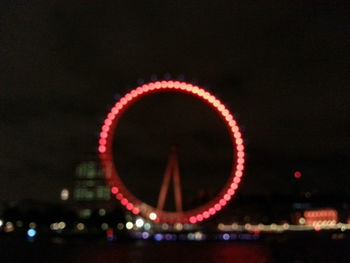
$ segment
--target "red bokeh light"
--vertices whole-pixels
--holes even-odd
[[[203,216],[200,214],[196,216],[196,219],[199,221],[203,221]]]
[[[127,203],[128,205],[128,200],[126,198],[122,198],[121,203],[121,204],[125,206]]]
[[[104,145],[100,145],[98,149],[100,153],[104,153],[106,151],[106,147]]]
[[[296,171],[294,174],[294,178],[296,179],[300,179],[302,176],[301,172],[300,171]]]
[[[119,190],[118,187],[113,187],[112,186],[111,191],[113,194],[117,194]]]
[[[127,203],[126,207],[127,209],[128,210],[132,210],[134,207],[135,206],[131,203]]]
[[[205,218],[209,218],[210,216],[209,212],[205,211],[203,214],[204,219]]]
[[[217,204],[214,205],[214,209],[217,211],[220,211],[221,209],[221,205],[217,203]]]
[[[194,223],[198,222],[197,221],[196,217],[192,216],[192,218],[191,216],[189,220],[190,222],[190,223],[194,224]]]
[[[132,213],[135,215],[139,214],[139,209],[136,207],[135,206],[132,210]]]
[[[225,194],[224,197],[225,200],[228,201],[231,199],[231,195],[229,194]]]

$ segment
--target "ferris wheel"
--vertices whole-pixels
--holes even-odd
[[[193,224],[205,220],[219,212],[231,199],[234,195],[241,181],[243,174],[245,159],[244,147],[241,133],[237,124],[233,116],[223,103],[213,95],[207,91],[197,86],[188,83],[169,80],[171,81],[159,81],[146,84],[138,87],[125,94],[112,108],[108,114],[101,128],[98,150],[101,162],[105,172],[106,179],[113,195],[121,204],[127,210],[136,215],[140,215],[152,221],[159,223],[189,223]],[[113,156],[112,146],[115,131],[119,123],[121,116],[137,101],[147,96],[164,91],[169,92],[186,94],[204,102],[216,112],[224,122],[230,135],[232,150],[233,148],[232,164],[232,168],[226,183],[222,187],[219,193],[211,200],[205,204],[193,209],[182,211],[182,205],[180,179],[176,150],[172,150],[167,166],[159,196],[158,203],[156,207],[149,204],[139,199],[132,193],[128,189],[119,175]],[[173,178],[176,207],[176,211],[168,211],[164,210],[164,205],[169,183]]]

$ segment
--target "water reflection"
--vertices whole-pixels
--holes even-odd
[[[77,255],[82,262],[89,263],[102,261],[120,263],[128,262],[135,263],[145,263],[164,262],[169,263],[194,262],[223,263],[245,263],[249,262],[254,263],[259,263],[270,262],[269,252],[267,248],[258,244],[213,242],[203,243],[159,243],[137,242],[139,243],[116,244],[112,244],[108,246],[94,247],[92,250],[87,248]]]
[[[299,236],[293,237],[268,237],[264,240],[254,241],[221,241],[195,242],[152,242],[148,241],[128,242],[107,242],[101,239],[69,239],[55,238],[43,239],[39,238],[30,243],[24,239],[0,237],[0,263],[22,262],[35,263],[39,262],[62,263],[98,263],[102,262],[115,263],[183,263],[187,262],[196,263],[266,263],[333,263],[350,263],[350,255],[348,251],[350,244],[350,239],[346,238],[339,240],[332,239],[328,236],[320,236],[316,238],[307,238]]]

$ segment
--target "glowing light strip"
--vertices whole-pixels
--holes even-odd
[[[245,231],[254,232],[274,232],[297,231],[308,231],[331,230],[342,230],[340,231],[350,230],[350,224],[331,222],[324,224],[321,223],[312,225],[298,225],[285,223],[283,224],[272,224],[266,225],[261,223],[259,224],[244,224],[246,225],[232,223],[234,224],[227,225],[220,223],[217,227],[219,231],[226,232],[247,232]]]

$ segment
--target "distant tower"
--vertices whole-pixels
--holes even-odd
[[[177,212],[182,212],[182,194],[181,190],[180,177],[178,161],[176,147],[172,146],[171,151],[163,179],[163,181],[159,195],[158,200],[157,209],[162,210],[164,209],[164,207],[168,190],[171,177],[173,180],[173,189],[175,197],[175,201],[176,209]]]

